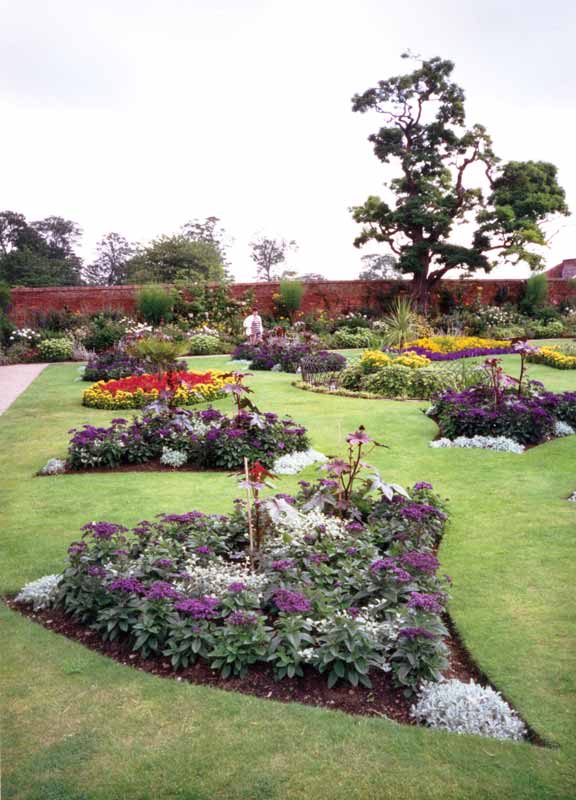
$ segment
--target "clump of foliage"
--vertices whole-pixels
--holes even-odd
[[[256,370],[276,370],[293,373],[299,369],[302,359],[311,355],[318,349],[318,343],[314,337],[287,336],[267,335],[261,343],[255,344],[244,343],[238,346],[232,353],[232,359],[249,362],[249,368]]]
[[[287,316],[291,320],[296,312],[300,309],[305,289],[304,285],[300,281],[294,280],[280,280],[279,294],[276,300],[276,304],[279,314]]]
[[[244,459],[257,460],[270,467],[279,455],[307,450],[309,446],[306,430],[287,417],[280,419],[276,414],[242,410],[231,417],[213,409],[193,412],[182,409],[171,409],[161,403],[147,409],[141,417],[134,417],[131,422],[122,418],[116,418],[108,428],[85,424],[80,430],[73,429],[68,451],[67,468],[71,470],[103,467],[112,468],[125,464],[137,464],[160,458],[165,449],[185,454],[187,463],[200,468],[236,469],[243,465]]]
[[[191,355],[207,355],[220,353],[224,352],[225,349],[219,337],[213,335],[200,333],[192,336],[188,339],[187,352]]]
[[[73,344],[71,340],[67,338],[55,338],[41,340],[37,346],[38,352],[38,356],[40,360],[55,362],[62,361],[68,361],[73,359]]]
[[[121,349],[95,355],[90,357],[82,375],[82,380],[91,382],[106,381],[127,377],[133,375],[141,375],[150,371],[152,365],[144,359],[129,355]],[[168,371],[187,370],[187,364],[183,361],[174,361],[168,365]]]
[[[472,681],[465,683],[456,679],[434,683],[425,683],[421,688],[417,701],[411,709],[412,716],[432,728],[461,734],[476,735],[504,740],[520,741],[527,736],[526,726],[500,695],[490,687],[484,687]]]
[[[144,287],[137,292],[136,299],[136,306],[139,316],[146,322],[154,325],[158,325],[164,322],[169,322],[172,318],[172,313],[175,301],[173,292],[165,290],[163,287],[151,285]]]
[[[437,681],[447,664],[446,631],[441,619],[447,599],[446,580],[438,576],[438,561],[434,553],[446,524],[445,507],[428,482],[419,482],[408,491],[386,482],[364,459],[377,444],[362,427],[347,436],[346,453],[324,464],[322,477],[312,484],[301,481],[298,497],[267,493],[267,485],[274,476],[259,462],[245,460],[241,484],[247,499],[236,501],[231,515],[207,515],[197,511],[180,514],[163,514],[155,521],[142,521],[130,531],[115,522],[95,521],[83,526],[81,539],[72,543],[54,602],[68,614],[99,633],[106,640],[122,640],[146,658],[169,658],[175,671],[202,659],[225,677],[245,674],[253,664],[268,664],[277,680],[301,676],[311,669],[326,675],[330,687],[341,681],[370,687],[374,671],[390,672],[396,685],[411,696],[423,681]],[[183,435],[170,420],[161,419],[153,439],[164,438],[164,446],[181,450]],[[217,420],[188,414],[187,420],[207,425]],[[116,420],[119,431],[125,423]]]

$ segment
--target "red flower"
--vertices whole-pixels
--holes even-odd
[[[156,389],[160,392],[174,391],[182,384],[192,387],[199,384],[210,384],[214,381],[210,371],[203,373],[192,373],[184,371],[180,371],[167,374],[157,375],[147,374],[108,381],[101,388],[114,396],[119,391],[134,393],[140,388],[146,393]]]

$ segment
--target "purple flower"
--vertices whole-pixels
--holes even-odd
[[[414,485],[414,490],[432,490],[433,488],[432,484],[431,484],[427,482],[419,482]]]
[[[118,578],[113,581],[107,587],[109,591],[119,591],[125,593],[138,594],[142,595],[146,593],[146,589],[138,579],[130,578]]]
[[[81,529],[87,533],[92,533],[94,539],[109,540],[117,533],[122,532],[126,532],[127,528],[113,523],[105,522],[92,522],[83,526]]]
[[[432,553],[418,552],[413,550],[402,555],[401,560],[402,564],[408,567],[431,575],[435,573],[439,565],[437,558]]]
[[[218,616],[218,611],[216,610],[220,603],[218,598],[204,596],[206,597],[181,600],[174,605],[175,610],[180,611],[191,616],[193,619],[212,619]]]
[[[155,581],[151,586],[146,595],[147,599],[153,600],[172,599],[178,599],[181,595],[172,585],[164,581]]]
[[[417,627],[407,627],[400,630],[399,637],[401,637],[413,640],[413,639],[424,638],[431,640],[433,640],[436,638],[434,634],[427,630],[423,628]]]
[[[172,567],[174,563],[172,559],[164,558],[160,558],[153,562],[153,566],[157,567],[161,569],[168,569]]]
[[[358,548],[356,547],[350,547],[346,549],[346,555],[353,556],[357,554],[358,552]]]
[[[211,547],[207,545],[201,545],[195,548],[195,552],[200,555],[211,555],[213,551]]]
[[[278,571],[283,571],[288,570],[294,568],[295,564],[293,559],[282,559],[271,562],[271,569]]]
[[[125,550],[121,549],[118,549],[113,551],[113,555],[119,557],[126,557],[130,554]]]
[[[319,553],[313,553],[307,557],[309,562],[314,563],[312,564],[318,565],[322,563],[325,563],[329,561],[329,556],[325,554]]]
[[[357,533],[362,531],[366,528],[362,523],[355,521],[347,523],[346,530],[351,533]]]
[[[364,430],[363,426],[359,426],[361,427],[356,431],[347,435],[346,440],[349,444],[354,445],[362,445],[367,444],[373,441]]]
[[[388,570],[396,567],[397,565],[396,560],[392,558],[386,557],[388,558],[379,559],[373,562],[370,566],[370,570],[374,573],[384,570]]]
[[[235,626],[245,626],[258,624],[258,616],[254,613],[246,612],[239,610],[233,612],[226,618],[226,622]]]
[[[245,583],[241,582],[233,582],[228,585],[227,589],[231,593],[238,593],[244,591],[247,587]]]
[[[443,606],[438,602],[439,594],[427,594],[416,592],[411,592],[408,607],[412,609],[424,611],[430,613],[441,614],[443,611]]]
[[[356,607],[350,607],[347,609],[347,613],[354,619],[358,617],[360,613],[360,610]]]
[[[90,566],[87,570],[87,572],[90,576],[100,578],[104,578],[108,575],[104,567],[95,565],[96,566]]]
[[[80,555],[86,551],[87,547],[86,543],[83,541],[79,541],[77,542],[73,542],[69,547],[67,552],[71,556],[75,556]]]
[[[276,605],[279,610],[288,613],[301,613],[311,611],[311,603],[304,595],[298,592],[285,589],[279,589],[274,593],[273,598]]]

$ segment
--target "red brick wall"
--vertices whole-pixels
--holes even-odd
[[[72,287],[16,288],[12,290],[10,317],[17,324],[21,325],[33,322],[37,313],[66,308],[73,312],[88,314],[110,309],[120,310],[131,315],[135,309],[135,295],[140,286],[115,286],[111,287]],[[368,308],[379,310],[384,299],[394,291],[409,290],[410,282],[398,281],[331,281],[306,283],[302,311],[309,312],[325,310],[330,315]],[[486,304],[492,304],[499,288],[507,286],[510,300],[520,299],[525,284],[524,280],[444,280],[438,290],[449,289],[462,304],[467,305],[477,299]],[[274,307],[273,295],[278,292],[279,283],[239,283],[231,285],[231,293],[237,299],[249,292],[253,294],[256,304],[263,313],[270,313]],[[553,304],[575,296],[575,290],[567,280],[549,279],[549,298]]]

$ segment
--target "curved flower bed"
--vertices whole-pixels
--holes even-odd
[[[190,405],[213,400],[222,397],[224,387],[235,382],[233,374],[215,370],[204,373],[181,371],[161,375],[149,374],[137,375],[110,381],[99,381],[84,391],[82,400],[84,406],[106,409],[122,409],[141,408],[158,399],[160,394],[171,390],[170,381],[180,383],[173,397],[177,405]]]
[[[441,337],[426,337],[409,342],[404,346],[403,351],[408,351],[427,358],[432,361],[450,361],[459,359],[489,355],[509,354],[515,352],[510,341],[495,340],[472,337],[445,336]]]
[[[371,675],[386,672],[407,695],[415,692],[422,681],[436,681],[447,664],[446,631],[441,619],[447,598],[447,578],[438,576],[438,561],[433,551],[443,532],[446,516],[429,483],[416,484],[408,494],[400,487],[389,485],[373,474],[375,493],[367,496],[363,489],[347,494],[346,483],[355,462],[338,459],[327,465],[327,476],[314,486],[304,483],[297,498],[279,494],[259,503],[256,510],[238,500],[230,516],[209,516],[197,511],[181,514],[162,514],[157,522],[143,521],[130,531],[116,523],[101,521],[85,524],[81,539],[68,547],[69,560],[61,575],[43,586],[42,604],[54,605],[107,640],[121,640],[144,658],[168,659],[176,671],[201,659],[224,678],[245,675],[253,664],[268,665],[277,680],[300,677],[311,670],[326,676],[329,688],[340,681],[371,687]],[[362,430],[348,436],[352,456],[371,440]],[[21,602],[34,602],[34,591],[22,592]],[[257,554],[253,549],[253,536],[260,537]],[[340,509],[331,502],[340,496]]]
[[[434,407],[427,413],[438,422],[442,436],[454,441],[458,437],[507,437],[522,445],[535,445],[555,437],[557,422],[563,422],[576,429],[576,392],[553,393],[532,385],[525,394],[519,396],[516,389],[501,390],[496,398],[492,387],[478,386],[459,392],[446,392],[434,401]]]
[[[528,355],[527,358],[528,362],[538,363],[558,369],[576,369],[576,355],[565,353],[553,346],[543,346],[535,352]]]
[[[245,457],[250,461],[258,460],[266,466],[272,466],[276,458],[287,454],[306,451],[309,447],[306,430],[287,417],[280,420],[276,414],[242,411],[230,417],[214,409],[192,412],[181,409],[148,410],[142,417],[136,417],[130,422],[122,418],[114,419],[109,427],[84,426],[80,429],[72,429],[65,470],[113,468],[123,465],[140,464],[159,459],[162,464],[176,468],[186,465],[201,469],[235,469],[243,467]]]

